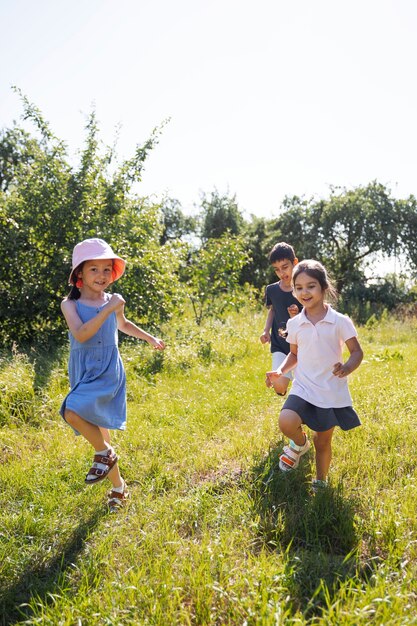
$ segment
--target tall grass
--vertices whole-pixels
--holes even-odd
[[[130,340],[121,347],[128,376],[128,430],[113,437],[131,493],[130,506],[116,515],[108,514],[105,507],[106,484],[85,488],[83,479],[91,461],[91,449],[63,423],[57,412],[67,388],[66,353],[3,357],[0,378],[0,590],[0,624],[84,625],[259,624],[407,625],[417,623],[416,552],[417,501],[416,478],[416,323],[387,321],[359,329],[366,360],[351,378],[351,392],[364,425],[351,433],[335,432],[330,490],[313,497],[309,485],[315,465],[312,453],[293,474],[284,475],[278,471],[278,458],[283,441],[276,424],[282,400],[264,387],[264,373],[270,366],[270,355],[258,340],[265,314],[249,310],[221,321],[206,321],[200,329],[184,318],[163,329],[168,346],[163,355]]]

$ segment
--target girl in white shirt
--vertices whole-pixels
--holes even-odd
[[[279,426],[282,433],[290,438],[289,446],[285,446],[279,462],[280,470],[289,471],[296,468],[302,455],[310,449],[310,442],[301,425],[306,424],[314,433],[313,439],[316,452],[316,477],[313,481],[313,490],[325,485],[331,460],[331,442],[335,425],[346,431],[362,424],[352,406],[346,377],[360,365],[363,355],[354,325],[348,317],[337,312],[325,301],[326,294],[335,295],[335,291],[328,278],[325,268],[316,260],[305,260],[295,266],[293,274],[294,295],[304,308],[302,312],[287,322],[287,340],[290,344],[290,352],[277,371],[266,372],[271,384],[296,367],[294,374],[295,378],[289,395],[282,408],[279,418]],[[345,343],[351,356],[342,364],[342,350]]]

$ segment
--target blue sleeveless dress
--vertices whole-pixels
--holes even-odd
[[[78,342],[69,331],[70,345],[70,353],[68,370],[71,390],[65,398],[60,409],[60,413],[63,418],[65,409],[71,410],[88,422],[109,429],[126,430],[126,379],[123,365],[118,348],[118,335],[116,315],[114,311],[106,320],[95,335],[83,343]],[[88,306],[76,300],[76,306],[78,315],[83,322],[87,322],[99,313],[104,304],[99,307]]]

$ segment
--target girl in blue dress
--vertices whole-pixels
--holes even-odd
[[[147,333],[125,318],[124,312],[125,301],[120,294],[107,294],[105,290],[125,272],[125,261],[116,255],[103,239],[85,239],[74,247],[69,281],[72,286],[70,293],[61,303],[61,309],[68,325],[70,342],[69,375],[71,389],[62,404],[60,412],[65,421],[72,426],[76,434],[83,435],[95,450],[93,462],[84,482],[91,485],[108,478],[112,484],[109,500],[110,509],[122,505],[128,496],[125,482],[121,476],[117,462],[119,458],[111,445],[109,429],[125,430],[126,424],[126,387],[125,372],[118,348],[118,330],[136,338],[145,340],[158,351],[166,348],[163,341]]]

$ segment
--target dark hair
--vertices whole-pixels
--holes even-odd
[[[78,300],[82,294],[76,285],[78,274],[82,269],[83,268],[84,262],[83,262],[78,266],[71,272],[70,279],[71,288],[70,291],[67,296],[67,299],[72,300]]]
[[[326,270],[322,264],[315,260],[308,259],[300,262],[295,266],[292,277],[293,285],[296,279],[299,274],[304,273],[318,281],[321,287],[322,291],[326,291],[330,299],[337,300],[337,291],[329,278]]]
[[[269,254],[269,262],[271,263],[282,260],[287,259],[293,263],[296,257],[295,252],[292,246],[284,242],[279,242],[274,245]]]

